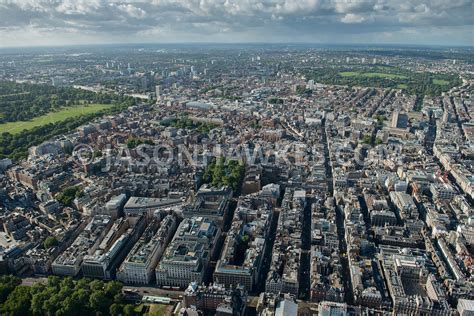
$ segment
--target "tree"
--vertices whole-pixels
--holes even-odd
[[[89,285],[91,281],[89,278],[82,278],[75,283],[75,288],[78,289],[89,289]]]
[[[60,278],[57,276],[48,276],[48,286],[51,287],[58,287],[59,289],[60,282]]]
[[[26,286],[17,286],[14,291],[11,292],[6,301],[2,304],[1,309],[2,315],[21,316],[25,315],[25,316],[29,315],[29,313],[31,302],[30,288]]]
[[[58,240],[53,236],[48,236],[43,243],[44,248],[47,249],[51,248],[57,245],[58,244]]]
[[[63,315],[67,316],[72,315],[109,315],[113,309],[117,315],[123,314],[124,300],[122,293],[122,284],[117,281],[105,282],[98,280],[83,279],[76,281],[69,277],[61,279],[55,276],[48,277],[48,283],[40,283],[36,284],[31,287],[24,287],[20,285],[21,280],[15,277],[9,276],[0,277],[0,286],[5,286],[10,284],[11,289],[5,301],[0,307],[0,315],[31,315],[35,316],[50,315],[58,316]],[[112,309],[111,305],[116,305]]]
[[[57,294],[53,294],[50,298],[45,301],[43,305],[43,310],[46,315],[55,315],[56,311],[60,309],[62,301],[59,295]]]
[[[66,289],[74,289],[74,282],[72,278],[73,277],[65,277],[65,278],[61,280],[60,285],[61,290]]]
[[[103,155],[102,151],[99,150],[95,150],[93,154],[94,159],[95,158],[102,157]]]
[[[123,311],[123,305],[115,303],[111,305],[109,309],[109,312],[111,316],[117,316],[122,315]]]
[[[44,306],[46,301],[48,300],[49,296],[46,292],[42,293],[41,292],[33,295],[31,301],[31,305],[30,310],[33,315],[45,315],[43,307]]]
[[[239,190],[245,171],[245,166],[242,161],[232,160],[226,160],[223,156],[218,159],[213,159],[206,169],[203,175],[203,183],[210,183],[214,186],[228,185],[235,191]]]
[[[370,144],[372,139],[372,136],[369,134],[367,134],[363,136],[362,143],[366,144]]]
[[[90,282],[89,286],[92,291],[96,291],[103,290],[104,288],[104,282],[100,280],[94,280]]]
[[[85,289],[78,288],[72,295],[73,301],[78,307],[79,305],[78,309],[81,315],[87,314],[90,311],[88,307],[89,300],[90,294],[91,292]]]
[[[123,285],[122,284],[121,282],[117,281],[109,281],[111,282],[107,282],[105,286],[105,291],[108,297],[112,298],[119,294],[121,294]]]
[[[30,288],[30,292],[32,296],[38,293],[42,293],[46,292],[47,289],[45,284],[41,283],[36,283]]]
[[[66,188],[61,192],[57,195],[57,200],[61,202],[63,204],[67,206],[71,206],[73,201],[80,190],[81,189],[77,186],[72,186],[67,188]]]
[[[17,277],[10,275],[0,276],[0,303],[2,303],[6,301],[9,295],[15,288],[16,287],[21,284],[21,279]]]
[[[386,117],[382,115],[377,115],[376,118],[377,122],[377,126],[380,128],[383,127],[383,123],[386,119]]]
[[[126,304],[123,309],[123,314],[126,316],[132,316],[136,315],[134,308],[134,306],[130,304]]]
[[[116,303],[120,303],[124,301],[124,295],[121,293],[116,294],[113,298],[113,301]]]
[[[69,316],[70,315],[75,315],[79,316],[84,314],[83,311],[84,305],[80,305],[83,303],[82,302],[77,296],[72,295],[65,298],[61,305],[62,306],[59,311],[60,314]],[[58,313],[57,311],[56,316]]]
[[[100,291],[94,291],[91,295],[89,300],[89,304],[91,308],[95,311],[99,311],[104,313],[105,314],[107,313],[111,304],[111,300],[108,298],[103,290],[98,290]]]

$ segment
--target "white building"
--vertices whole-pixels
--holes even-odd
[[[455,197],[457,193],[456,192],[451,185],[444,183],[432,183],[430,186],[430,190],[432,194],[435,199],[444,200],[451,200]]]
[[[54,275],[75,276],[80,272],[84,256],[93,254],[111,227],[113,222],[110,216],[104,215],[98,215],[93,217],[90,223],[85,227],[83,232],[77,237],[70,247],[69,247],[59,256],[55,259],[52,265],[52,271]]]
[[[176,229],[177,223],[176,217],[172,215],[167,215],[163,220],[154,219],[147,228],[139,240],[134,246],[126,258],[117,271],[117,279],[125,283],[132,284],[149,284],[152,280],[154,274],[154,270],[164,250],[171,239]]]
[[[209,262],[216,249],[216,244],[220,236],[221,231],[216,222],[207,218],[199,217],[192,217],[183,220],[179,226],[174,238],[166,250],[161,261],[158,265],[155,272],[158,286],[169,286],[185,288],[192,282],[201,283],[208,267]]]
[[[460,299],[458,301],[457,309],[460,315],[461,316],[474,316],[474,300]]]

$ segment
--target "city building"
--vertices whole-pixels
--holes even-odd
[[[155,271],[157,285],[174,287],[185,288],[192,282],[201,283],[206,274],[211,258],[215,256],[217,251],[217,245],[221,234],[221,230],[215,221],[204,217],[193,217],[189,218],[185,218],[180,224],[173,239],[166,249]]]

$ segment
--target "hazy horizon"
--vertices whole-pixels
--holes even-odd
[[[217,48],[228,49],[236,48],[259,49],[272,47],[279,48],[293,48],[298,49],[302,48],[313,49],[343,49],[366,50],[389,49],[403,49],[414,50],[418,49],[439,50],[455,49],[468,50],[474,49],[474,45],[424,44],[386,43],[361,43],[357,44],[347,43],[323,43],[301,42],[231,42],[227,43],[219,42],[150,42],[122,43],[118,42],[116,43],[94,43],[72,44],[39,45],[23,46],[10,46],[0,47],[0,52],[4,51],[29,50],[54,49],[61,49],[102,48],[117,48],[154,49],[177,48],[199,48],[208,49]]]

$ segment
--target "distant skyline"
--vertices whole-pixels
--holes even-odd
[[[43,46],[124,43],[268,43],[284,43],[387,44],[474,46],[474,2],[470,0],[288,0],[136,0],[123,1],[107,0],[0,0],[0,47]]]

